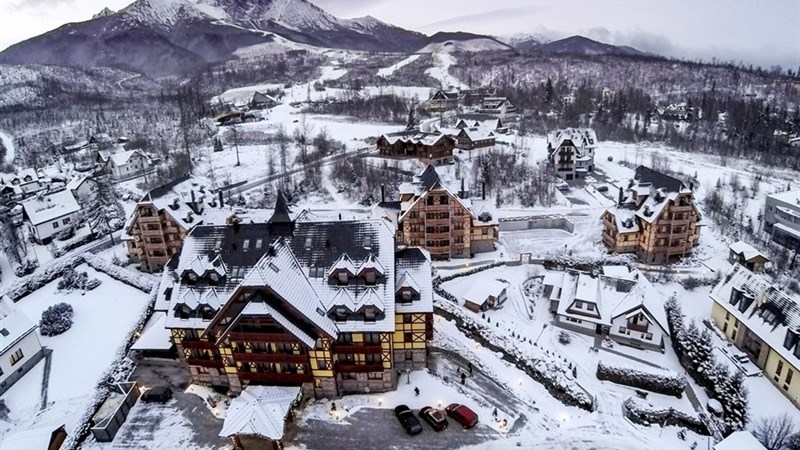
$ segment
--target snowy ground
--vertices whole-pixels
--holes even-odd
[[[148,301],[148,295],[134,288],[117,281],[82,264],[76,270],[88,272],[89,278],[99,278],[103,283],[97,288],[84,294],[79,291],[61,292],[56,289],[58,281],[54,281],[20,300],[17,304],[25,314],[36,321],[47,307],[60,302],[67,302],[74,307],[74,323],[71,329],[60,335],[52,337],[41,336],[42,345],[52,350],[52,363],[47,389],[47,406],[41,412],[39,407],[42,399],[42,373],[43,361],[1,397],[9,411],[8,419],[0,420],[0,434],[44,426],[65,424],[68,433],[72,433],[77,420],[92,400],[96,383],[115,358],[125,338],[141,316]]]
[[[388,67],[379,69],[376,74],[381,77],[388,77],[392,75],[395,71],[419,59],[420,55],[418,54],[414,54]]]
[[[426,70],[424,73],[439,81],[443,89],[455,88],[464,89],[468,89],[469,86],[457,79],[449,73],[449,68],[456,63],[456,60],[450,53],[442,52],[432,54],[436,65],[435,66]]]

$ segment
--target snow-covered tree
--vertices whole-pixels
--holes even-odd
[[[121,227],[124,222],[124,209],[119,199],[119,195],[108,175],[103,175],[96,178],[96,183],[93,190],[93,195],[88,205],[82,211],[82,219],[87,223],[93,232],[101,234],[110,234]]]
[[[73,316],[74,314],[73,307],[67,303],[61,302],[47,308],[42,314],[40,322],[40,333],[44,336],[53,336],[61,334],[70,329],[73,323]]]

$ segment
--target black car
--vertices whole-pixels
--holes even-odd
[[[609,190],[608,186],[604,185],[600,185],[602,186],[599,186],[595,189],[599,192],[606,192]]]
[[[444,414],[440,410],[427,406],[420,409],[419,416],[424,420],[436,431],[441,431],[447,428],[448,422]]]
[[[142,401],[147,402],[152,402],[165,403],[172,398],[173,394],[170,388],[165,386],[157,386],[145,392],[141,397]]]
[[[415,435],[422,432],[422,426],[411,410],[407,405],[399,405],[394,410],[396,416],[407,433],[411,435]]]

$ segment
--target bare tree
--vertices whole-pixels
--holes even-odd
[[[786,412],[784,414],[777,416],[766,417],[757,422],[754,430],[754,434],[759,441],[769,450],[784,450],[789,448],[790,438],[798,432],[797,424]]]
[[[302,114],[298,126],[294,131],[294,138],[301,151],[301,160],[304,164],[308,162],[307,153],[307,146],[311,138],[309,137],[313,134],[314,130],[313,124],[308,121],[306,114]]]

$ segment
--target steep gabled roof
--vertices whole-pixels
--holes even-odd
[[[37,323],[28,318],[8,297],[4,296],[0,298],[0,354],[2,354],[12,346],[31,333],[38,327]]]
[[[279,190],[275,207],[272,217],[269,219],[268,223],[279,223],[288,224],[292,222],[291,215],[290,217],[291,212],[288,207],[285,197],[282,191]]]
[[[668,192],[681,192],[686,189],[687,189],[683,182],[671,176],[644,166],[640,166],[635,169],[635,178],[639,184],[650,183],[654,189],[663,188]]]
[[[265,386],[258,386],[250,385],[245,388],[238,397],[234,398],[227,410],[224,423],[219,435],[223,437],[240,436],[257,436],[269,440],[278,441],[283,438],[286,418],[292,406],[301,396],[301,387]]]

